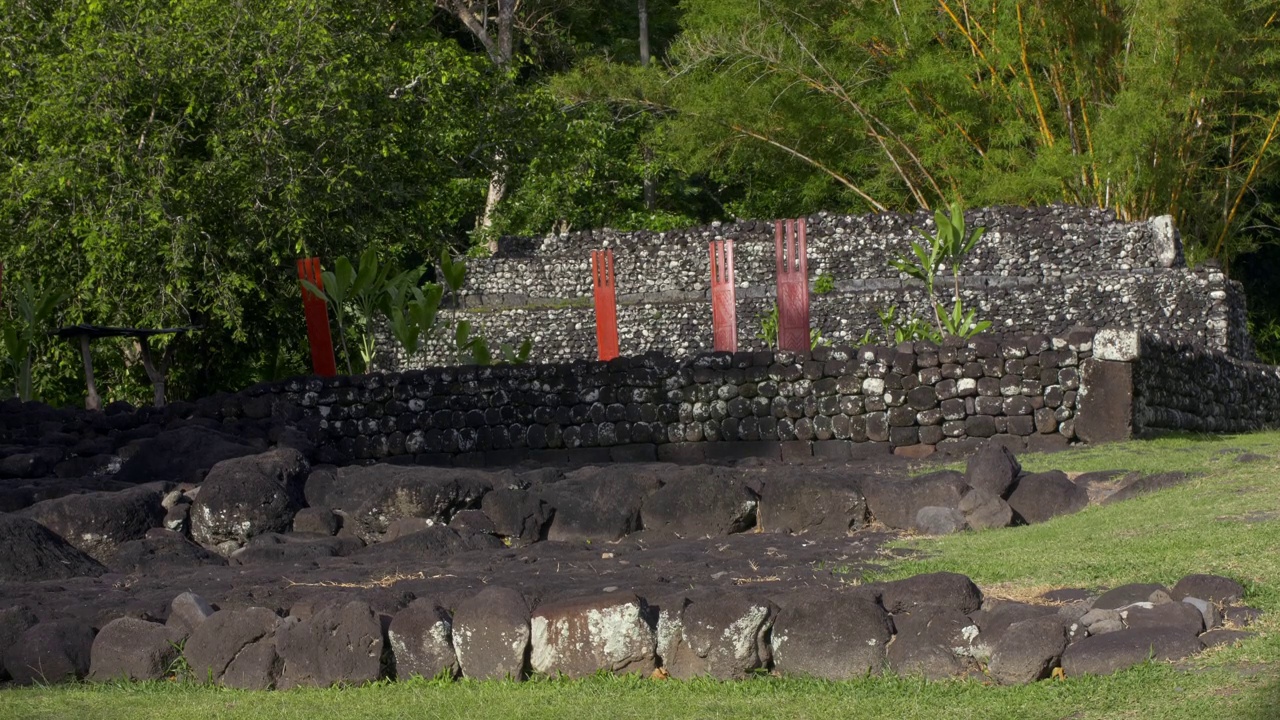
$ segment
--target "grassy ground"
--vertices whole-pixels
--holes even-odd
[[[1187,484],[1119,504],[1094,508],[1038,526],[903,541],[918,554],[886,565],[877,577],[891,578],[938,570],[966,573],[993,596],[1028,597],[1050,587],[1104,587],[1130,582],[1172,582],[1193,571],[1220,573],[1240,579],[1248,589],[1247,602],[1266,611],[1256,638],[1176,665],[1154,663],[1104,678],[1073,678],[1005,689],[974,682],[925,683],[912,678],[879,678],[841,684],[763,677],[740,683],[653,681],[634,678],[597,678],[574,682],[493,683],[412,681],[358,688],[251,693],[172,683],[94,686],[73,685],[0,691],[0,718],[94,720],[101,718],[307,718],[415,718],[664,718],[748,717],[755,718],[1017,718],[1021,719],[1178,718],[1280,719],[1280,432],[1230,437],[1187,437],[1128,443],[1053,455],[1023,457],[1027,469],[1181,471],[1204,473]],[[1268,455],[1265,461],[1237,464],[1234,457],[1245,452]]]

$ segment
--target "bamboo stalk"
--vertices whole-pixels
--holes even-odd
[[[1277,126],[1280,122],[1280,111],[1278,111],[1271,125],[1254,162],[1248,174],[1239,189],[1230,211],[1223,225],[1222,231],[1217,241],[1212,257],[1218,258],[1230,228],[1241,202],[1255,175],[1261,163],[1270,144],[1275,137]]]
[[[832,170],[822,163],[792,148],[737,124],[730,124],[731,129],[782,150],[801,160],[810,164],[826,173],[831,177],[847,187],[877,210],[881,212],[887,212],[887,208],[843,176]]]
[[[1027,57],[1027,50],[1020,3],[1015,2],[1019,30],[1020,54],[1023,67],[1025,71],[1040,123],[1042,132],[1050,147],[1054,146],[1054,138],[1048,126],[1044,111],[1041,103],[1029,65]]]

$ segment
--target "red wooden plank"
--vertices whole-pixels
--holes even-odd
[[[617,327],[616,282],[614,258],[611,250],[591,252],[598,356],[601,361],[607,361],[619,356],[619,344]]]
[[[334,377],[337,373],[326,302],[309,290],[305,286],[301,286],[309,341],[315,374],[324,377]],[[323,290],[323,283],[319,258],[306,258],[297,260],[297,267],[300,280],[306,280],[318,288]]]
[[[775,250],[777,269],[778,333],[778,345],[780,349],[807,353],[810,349],[810,321],[807,270],[807,252],[805,219],[775,221]]]
[[[737,352],[736,298],[734,280],[733,239],[721,241],[711,241],[710,246],[712,299],[713,339],[713,349],[716,351]]]

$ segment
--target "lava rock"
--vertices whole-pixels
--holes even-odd
[[[185,637],[189,636],[198,626],[215,613],[214,608],[202,597],[190,592],[184,592],[175,597],[170,604],[166,625],[176,629]]]
[[[682,537],[718,536],[747,531],[755,526],[758,501],[758,496],[739,479],[718,473],[707,475],[682,477],[667,483],[645,499],[641,510],[642,524],[646,529],[670,532]]]
[[[1204,644],[1197,638],[1176,629],[1165,627],[1151,627],[1138,629],[1129,629],[1088,637],[1071,644],[1062,654],[1062,667],[1067,677],[1078,677],[1086,674],[1107,675],[1145,662],[1150,657],[1159,660],[1177,660],[1199,652]]]
[[[91,557],[68,544],[65,540],[34,520],[9,514],[0,514],[0,581],[24,582],[65,579],[80,576],[100,576],[106,569]]]
[[[149,529],[161,526],[166,513],[161,504],[162,494],[153,489],[138,488],[119,492],[100,492],[72,495],[37,503],[24,511],[23,515],[32,518],[63,538],[70,544],[101,563],[106,563],[115,553],[118,546],[122,543],[144,537]]]
[[[341,517],[328,507],[306,507],[298,510],[294,515],[292,529],[296,533],[304,533],[335,536],[342,527]]]
[[[953,534],[961,531],[967,528],[964,514],[957,509],[942,507],[924,507],[919,510],[915,519],[914,528],[922,534],[935,536]]]
[[[244,648],[265,638],[272,638],[281,623],[281,618],[271,611],[260,606],[241,609],[221,610],[196,625],[184,645],[184,654],[193,677],[199,682],[221,682],[228,668]]]
[[[846,680],[880,673],[886,663],[886,648],[893,635],[893,624],[885,610],[871,599],[852,594],[816,592],[788,604],[778,614],[771,636],[771,646],[775,671],[790,675],[800,675],[832,680]]]
[[[772,656],[769,638],[778,610],[772,602],[753,598],[738,592],[726,592],[712,597],[696,599],[684,608],[681,617],[681,638],[669,665],[664,655],[664,665],[674,677],[685,679],[705,675],[718,679],[741,679],[751,672],[768,666]]]
[[[379,679],[387,674],[383,659],[384,638],[380,618],[366,602],[354,601],[341,606],[329,606],[304,621],[286,623],[277,631],[276,650],[284,664],[277,685],[281,690],[300,686],[327,687],[338,684],[358,685]]]
[[[806,472],[797,472],[793,475],[772,476],[762,487],[758,516],[761,529],[767,532],[787,529],[794,533],[844,536],[865,526],[867,518],[867,503],[862,493],[858,478]]]
[[[883,607],[891,613],[916,612],[918,608],[929,607],[954,609],[964,614],[972,613],[982,607],[982,591],[966,576],[954,573],[940,572],[919,575],[883,584],[881,595]]]
[[[253,536],[269,532],[286,532],[291,528],[294,515],[302,506],[302,485],[310,468],[303,456],[294,449],[276,449],[265,453],[223,461],[210,470],[195,500],[191,513],[192,535],[196,541],[206,546],[225,548],[229,545],[242,546]]]
[[[970,666],[973,653],[969,647],[977,629],[966,615],[954,609],[924,606],[912,613],[905,613],[893,617],[896,634],[888,648],[887,658],[894,671],[901,675],[918,675],[930,680],[942,680],[963,674]]]
[[[305,491],[308,506],[328,506],[341,512],[354,533],[367,543],[379,542],[393,521],[402,518],[423,518],[444,526],[456,511],[477,505],[482,497],[492,486],[493,474],[469,469],[425,467],[406,467],[383,464],[365,466],[345,467],[338,470],[333,483],[314,484],[308,480]]]
[[[654,621],[646,602],[634,594],[609,594],[559,601],[542,606],[533,612],[531,623],[531,665],[534,671],[550,675],[562,674],[572,678],[586,677],[602,670],[613,673],[651,673],[656,666]]]
[[[1017,519],[1029,524],[1043,522],[1057,516],[1075,513],[1085,508],[1088,504],[1088,493],[1073,483],[1060,470],[1051,472],[1024,475],[1019,478],[1015,488],[1008,498],[1008,502]]]
[[[530,632],[530,615],[527,603],[517,591],[507,588],[489,586],[459,607],[454,616],[454,647],[464,676],[477,679],[499,679],[508,678],[518,681],[524,678],[529,654]]]
[[[1182,600],[1188,597],[1198,598],[1213,603],[1228,604],[1241,600],[1245,591],[1243,586],[1235,580],[1221,576],[1201,574],[1193,574],[1182,578],[1174,586],[1171,592],[1171,597],[1175,600]]]
[[[481,510],[491,521],[497,534],[502,537],[509,538],[516,544],[526,544],[545,539],[547,528],[553,512],[540,497],[530,491],[499,488],[485,495],[481,504]]]
[[[1022,620],[1009,626],[994,648],[988,668],[992,676],[1002,684],[1023,684],[1046,678],[1057,665],[1068,642],[1067,631],[1060,617],[1054,615]]]
[[[1021,472],[1021,466],[1013,453],[1006,447],[993,443],[985,443],[980,450],[969,459],[965,474],[965,482],[973,488],[984,490],[998,497],[1006,497]]]
[[[91,651],[95,634],[93,628],[83,621],[72,619],[62,619],[37,624],[24,631],[4,653],[3,660],[5,668],[15,684],[53,683],[83,679],[90,670]]]
[[[1007,527],[1013,523],[1013,511],[1006,501],[996,494],[986,489],[974,488],[966,492],[962,499],[958,508],[969,527],[975,530],[981,530]]]
[[[919,509],[926,507],[957,508],[967,487],[961,474],[954,471],[942,471],[906,480],[872,476],[865,479],[863,488],[870,513],[879,522],[891,528],[908,529],[913,528]]]
[[[180,653],[179,643],[183,638],[183,633],[175,628],[130,617],[122,617],[107,623],[99,632],[92,643],[89,679],[94,681],[131,680],[159,680],[167,675]]]
[[[388,628],[388,638],[395,664],[396,678],[403,679],[418,676],[431,679],[442,675],[451,678],[457,677],[460,669],[452,638],[453,623],[450,613],[436,602],[425,597],[415,600],[395,615]]]
[[[127,574],[152,575],[203,566],[218,566],[227,564],[226,559],[192,542],[181,534],[171,531],[151,532],[148,537],[123,543],[116,548],[114,555],[106,561],[112,572]]]
[[[217,464],[222,461],[254,454],[256,450],[239,438],[199,426],[187,426],[159,434],[143,443],[137,451],[123,463],[115,478],[119,481],[135,485],[155,481],[182,482],[198,482]]]
[[[1170,591],[1161,584],[1135,583],[1117,587],[1103,594],[1096,599],[1093,605],[1093,609],[1117,609],[1141,602],[1160,604],[1172,602]]]

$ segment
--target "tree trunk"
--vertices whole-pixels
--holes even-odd
[[[638,0],[639,26],[639,41],[640,63],[642,67],[648,67],[650,60],[650,54],[648,24],[647,0]],[[656,189],[654,181],[649,175],[649,171],[646,166],[643,184],[643,195],[645,207],[648,211],[653,211],[656,205]],[[652,150],[645,145],[642,155],[647,165],[653,158]]]

